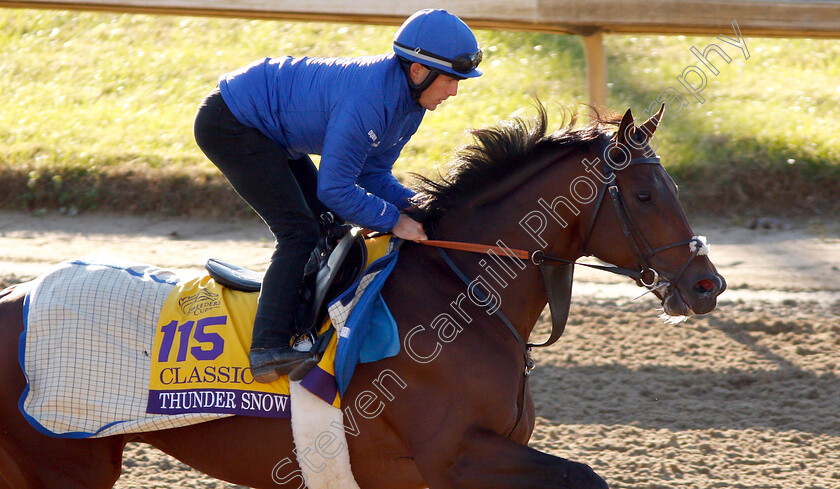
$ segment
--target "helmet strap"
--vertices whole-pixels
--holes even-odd
[[[425,79],[418,84],[414,83],[410,73],[411,66],[414,62],[405,58],[399,57],[400,63],[406,77],[409,86],[412,99],[419,104],[419,99],[423,91],[431,85],[441,72],[433,68],[424,65],[429,71]]]

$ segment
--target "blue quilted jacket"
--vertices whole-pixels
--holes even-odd
[[[426,111],[412,100],[405,76],[394,53],[384,55],[353,58],[266,58],[220,77],[219,84],[223,99],[240,122],[257,129],[281,146],[294,160],[305,154],[321,154],[317,191],[319,199],[329,208],[347,221],[379,231],[391,231],[399,218],[399,209],[407,207],[413,192],[399,183],[390,172],[403,147],[416,131]]]

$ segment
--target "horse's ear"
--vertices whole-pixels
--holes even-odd
[[[633,135],[635,131],[634,119],[629,108],[624,115],[619,125],[616,135],[616,144],[619,146],[625,146]]]
[[[656,130],[660,122],[664,112],[665,104],[663,103],[660,108],[658,112],[652,116],[644,123],[638,129],[644,134],[647,139],[651,138]]]

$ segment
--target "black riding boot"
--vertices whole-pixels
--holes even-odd
[[[271,382],[288,373],[298,366],[301,362],[311,357],[310,352],[294,350],[291,343],[297,328],[298,308],[306,305],[300,303],[300,292],[302,280],[293,278],[276,273],[278,268],[286,271],[290,268],[298,268],[297,264],[302,260],[297,259],[287,266],[290,248],[297,248],[291,243],[287,242],[279,244],[263,280],[260,302],[254,324],[252,343],[249,357],[252,375],[257,382],[264,383]],[[280,282],[278,278],[286,279]]]
[[[275,284],[267,273],[263,283],[263,294],[266,289],[272,291],[273,301],[261,300],[263,305],[267,303],[281,304],[286,302],[287,306],[282,308],[283,315],[262,315],[259,307],[254,325],[252,343],[249,356],[251,372],[256,382],[263,383],[273,382],[282,376],[286,375],[295,368],[303,361],[311,357],[310,352],[294,350],[291,344],[295,332],[297,320],[296,310],[299,306],[299,287],[294,287],[289,284]]]
[[[311,357],[310,352],[298,351],[290,347],[259,348],[251,349],[249,356],[252,374],[256,382],[263,383],[273,382],[282,376],[286,375],[303,362]]]

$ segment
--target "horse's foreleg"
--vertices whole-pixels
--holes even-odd
[[[430,488],[522,488],[607,489],[608,484],[587,465],[547,454],[520,444],[498,434],[485,430],[475,429],[468,432],[458,446],[454,460],[437,460],[438,467],[428,467],[432,470],[424,470],[426,464],[418,460],[418,464],[426,477]]]

